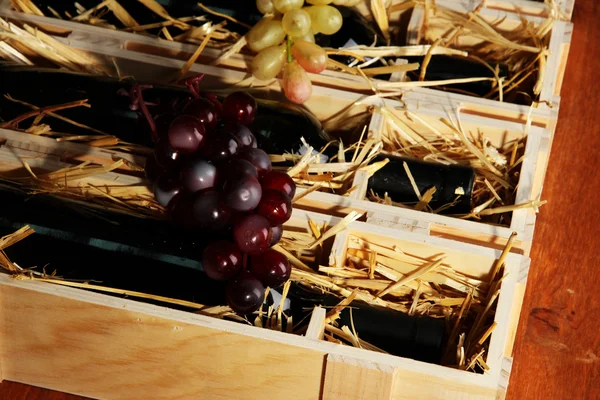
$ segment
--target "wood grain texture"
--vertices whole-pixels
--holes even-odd
[[[319,398],[325,358],[325,354],[318,351],[211,328],[212,323],[202,326],[184,312],[181,320],[146,314],[130,308],[118,308],[35,291],[17,287],[3,286],[0,296],[2,308],[0,328],[0,355],[5,380],[25,382],[49,388],[85,394],[93,398],[134,400],[159,399],[224,399],[273,398],[306,400]],[[22,320],[26,313],[29,323],[29,327],[23,327]]]
[[[336,400],[340,399],[355,400],[367,400],[372,399],[391,400],[394,383],[395,369],[389,366],[366,362],[362,360],[334,355],[329,355],[327,359],[323,393],[323,400]]]

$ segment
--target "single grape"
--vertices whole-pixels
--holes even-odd
[[[246,36],[248,46],[253,52],[257,53],[266,48],[280,44],[285,38],[285,31],[284,31],[280,20],[275,19],[272,17],[264,17],[250,29]]]
[[[195,196],[188,193],[179,193],[172,201],[169,207],[169,211],[172,221],[186,229],[191,230],[199,227],[194,218],[193,211],[193,207]]]
[[[184,154],[190,154],[195,152],[204,144],[205,134],[205,128],[201,121],[196,118],[189,115],[181,115],[174,120],[169,127],[168,136],[170,146],[175,150]]]
[[[292,209],[292,204],[290,198],[284,193],[278,190],[269,189],[263,192],[256,212],[267,219],[272,226],[280,225],[287,221],[291,217]]]
[[[262,190],[259,181],[254,177],[250,175],[241,175],[225,182],[223,189],[224,198],[226,205],[235,210],[240,211],[250,211],[257,207],[257,206],[261,200]]]
[[[296,187],[295,183],[291,177],[287,173],[279,171],[269,171],[261,180],[261,185],[264,191],[271,189],[281,191],[285,193],[290,199],[294,198],[296,191]]]
[[[313,33],[311,32],[310,32],[305,35],[301,36],[294,36],[292,37],[292,41],[295,42],[301,40],[307,41],[308,42],[315,43],[315,37]]]
[[[242,252],[246,253],[255,254],[262,252],[269,248],[272,238],[272,230],[267,219],[259,215],[251,214],[244,217],[235,224],[233,232],[236,243]]]
[[[199,227],[205,229],[210,229],[216,231],[226,230],[233,217],[233,211],[225,205],[219,193],[212,189],[198,193],[193,203],[193,216]]]
[[[308,3],[314,5],[326,5],[332,3],[333,0],[306,0],[307,2]]]
[[[294,58],[303,69],[311,73],[319,73],[326,69],[328,58],[327,54],[323,48],[316,44],[308,41],[298,40],[300,41],[295,41],[291,49],[292,54]]]
[[[223,240],[219,240],[211,243],[204,249],[202,259],[202,264],[204,271],[209,278],[216,280],[229,280],[238,274],[242,266],[242,255],[238,248],[231,242]]]
[[[165,113],[157,115],[154,119],[156,129],[159,139],[167,137],[169,127],[172,122],[176,117],[176,113],[172,113],[168,112],[170,113]]]
[[[253,76],[261,80],[269,80],[275,78],[279,73],[283,67],[286,55],[286,50],[284,46],[271,46],[262,50],[256,55],[252,61],[252,65],[251,67]]]
[[[283,225],[279,225],[277,226],[272,227],[272,239],[270,245],[271,247],[275,245],[281,240],[283,233]]]
[[[284,14],[294,9],[298,9],[301,8],[304,3],[304,0],[273,0],[273,4],[276,10],[281,13]]]
[[[167,138],[163,138],[158,141],[155,148],[154,155],[158,165],[165,169],[172,169],[180,162],[182,157],[180,153],[176,151],[171,147]]]
[[[211,103],[214,107],[214,111],[216,112],[217,116],[217,120],[221,117],[222,113],[222,105],[218,98],[216,94],[207,92],[208,93],[202,93],[203,98],[204,98],[211,102]]]
[[[272,13],[274,12],[274,8],[272,0],[256,0],[256,4],[258,11],[262,14]]]
[[[151,155],[146,158],[145,166],[144,169],[146,178],[152,182],[155,182],[158,177],[165,171],[158,163],[154,155]]]
[[[350,1],[348,0],[333,0],[332,4],[340,6],[346,6],[346,4]],[[363,0],[359,0],[359,2],[361,1]]]
[[[180,183],[169,174],[162,174],[157,180],[154,186],[154,195],[157,202],[164,207],[168,207],[171,202],[177,195],[181,191],[181,187]]]
[[[260,280],[263,285],[275,288],[286,282],[290,278],[291,272],[291,268],[288,259],[281,253],[273,249],[269,249],[260,255],[252,255],[250,258],[250,271],[253,276]]]
[[[237,141],[240,147],[249,147],[256,148],[257,144],[256,137],[252,133],[249,128],[244,125],[237,123],[233,122],[227,124],[225,128],[228,132],[232,134]]]
[[[311,24],[311,18],[309,14],[305,11],[301,9],[294,9],[285,13],[282,19],[282,25],[283,29],[288,35],[293,36],[302,36],[307,34],[310,32]]]
[[[243,125],[249,125],[253,121],[257,111],[257,102],[251,95],[245,92],[234,92],[227,96],[223,103],[223,116],[226,120],[231,121],[238,122]]]
[[[211,130],[215,128],[218,122],[218,115],[216,110],[212,102],[207,99],[199,98],[192,101],[187,105],[183,111],[184,114],[193,116],[199,120],[204,124],[206,130]]]
[[[291,101],[297,104],[302,104],[309,99],[312,93],[312,84],[308,75],[304,69],[294,59],[294,61],[285,65],[283,75],[282,87],[286,97]]]
[[[211,163],[201,158],[196,158],[191,160],[190,160],[182,167],[180,175],[180,180],[183,188],[192,193],[211,188],[215,186],[217,174],[217,168]]]
[[[246,271],[226,285],[226,297],[229,307],[235,312],[241,315],[249,314],[259,309],[264,299],[265,289],[261,282]]]
[[[327,5],[317,5],[305,8],[303,9],[310,15],[312,23],[311,26],[311,31],[314,33],[321,33],[327,35],[333,35],[341,28],[343,21],[342,15],[337,8]]]
[[[253,164],[257,170],[259,178],[262,178],[267,172],[271,171],[272,167],[270,159],[267,153],[260,149],[256,148],[243,148],[238,154],[238,158],[246,160]]]
[[[249,161],[241,159],[234,158],[228,160],[224,163],[220,165],[218,169],[219,177],[219,181],[221,185],[224,185],[226,181],[236,179],[240,177],[240,176],[249,175],[255,178],[258,178],[258,174],[256,169]]]
[[[211,137],[208,144],[201,149],[199,153],[201,156],[216,162],[226,160],[238,152],[239,145],[234,136],[228,133],[220,131],[215,137]]]

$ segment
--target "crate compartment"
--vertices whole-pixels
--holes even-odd
[[[488,358],[489,372],[484,374],[462,371],[319,340],[319,329],[309,329],[305,337],[296,336],[148,304],[43,282],[13,279],[0,274],[0,299],[2,320],[0,353],[2,365],[2,378],[98,398],[163,398],[204,396],[213,397],[226,393],[229,398],[242,398],[266,395],[289,398],[329,398],[336,394],[349,398],[374,398],[371,390],[378,394],[377,398],[392,398],[402,394],[414,398],[494,398],[505,389],[520,301],[529,260],[515,255],[507,255],[494,319],[498,325],[491,335]],[[334,254],[344,254],[346,237],[363,235],[400,246],[410,252],[426,257],[447,253],[447,262],[455,269],[481,277],[487,276],[501,252],[442,239],[428,238],[418,233],[407,233],[357,222],[349,226],[348,234],[339,235],[334,245]],[[292,220],[293,229],[306,228],[307,219],[334,226],[340,219],[297,210]],[[339,385],[339,375],[358,377],[351,385]],[[231,379],[232,374],[239,375],[239,379]]]
[[[423,101],[424,97],[435,98],[438,103],[448,103],[454,108],[460,105],[464,113],[493,117],[498,119],[526,123],[530,118],[535,123],[553,130],[555,129],[560,88],[570,42],[572,25],[562,21],[553,21],[549,42],[549,55],[544,67],[544,89],[541,95],[542,101],[535,107],[506,103],[453,93],[448,93],[428,88],[414,87],[393,89],[404,93],[403,101],[410,103]],[[63,39],[76,48],[81,44],[93,43],[96,48],[102,46],[112,50],[119,48],[170,58],[185,60],[196,51],[197,46],[142,36],[142,35],[96,27],[74,22],[11,11],[8,6],[2,13],[7,17],[62,32]],[[340,89],[365,94],[371,93],[371,88],[362,77],[334,71],[326,71],[318,75],[311,74],[314,85]],[[219,66],[234,71],[247,73],[251,57],[237,54],[219,63]],[[492,21],[505,20],[508,25],[514,24],[521,21],[518,14],[498,10],[492,7],[479,11],[484,16],[489,16]],[[437,5],[465,12],[474,8],[463,2],[439,1]],[[220,54],[219,50],[205,48],[198,62],[204,64],[212,63]],[[543,18],[532,16],[527,18],[533,23],[542,23]],[[400,17],[394,13],[389,23],[395,24]],[[524,3],[544,7],[546,5],[525,1]],[[278,91],[279,84],[275,83],[271,88]],[[365,5],[360,5],[359,10],[370,13],[364,10]]]

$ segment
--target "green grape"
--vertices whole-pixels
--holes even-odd
[[[310,32],[305,35],[301,36],[292,36],[292,41],[295,42],[301,40],[307,41],[308,42],[315,43],[315,37],[313,33]]]
[[[272,0],[256,0],[256,5],[259,12],[263,14],[272,13],[274,12],[274,8]]]
[[[273,4],[276,10],[281,13],[284,14],[294,9],[300,9],[304,3],[304,0],[273,0]]]
[[[288,35],[292,36],[302,36],[308,34],[310,31],[311,23],[311,19],[308,13],[301,9],[295,9],[286,13],[283,17],[282,22],[282,26],[284,30]]]
[[[254,58],[252,62],[252,72],[254,77],[261,80],[269,80],[275,78],[282,68],[285,61],[286,51],[285,46],[281,45],[282,46],[271,46],[259,52]]]
[[[291,52],[294,58],[302,68],[308,72],[315,73],[319,73],[326,69],[328,57],[324,49],[316,44],[306,41],[299,40],[294,42],[294,44],[291,49]]]
[[[340,12],[334,7],[327,5],[315,5],[304,9],[310,16],[312,21],[311,28],[311,33],[321,33],[327,35],[331,35],[337,32],[341,27],[343,22],[343,18]]]
[[[259,52],[268,47],[278,45],[284,40],[286,35],[282,27],[281,21],[276,20],[272,17],[264,17],[248,32],[247,37],[248,47],[255,52]]]
[[[333,0],[333,4],[335,5],[342,6],[346,6],[348,2],[349,1],[353,1],[355,0]],[[363,0],[358,0],[361,1]]]
[[[308,3],[314,5],[326,5],[332,3],[333,0],[306,0],[307,2]]]
[[[287,98],[291,101],[298,104],[302,104],[309,99],[312,93],[312,85],[309,77],[305,70],[295,61],[290,62],[292,63],[288,63],[284,66],[282,88]]]

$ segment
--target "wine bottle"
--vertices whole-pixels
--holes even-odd
[[[467,78],[488,78],[495,79],[495,73],[482,63],[468,58],[458,56],[434,55],[431,58],[426,70],[425,81],[432,81]],[[483,97],[489,93],[497,83],[491,80],[486,81],[481,81],[440,86],[440,89],[451,90]],[[507,65],[501,64],[492,64],[489,66],[495,69],[498,68],[498,76],[501,78],[507,78],[509,73]],[[411,63],[418,63],[422,66],[424,57],[404,57]],[[418,80],[421,69],[407,73],[409,77],[414,80]]]
[[[133,85],[139,83],[134,81],[33,67],[0,67],[0,91],[15,99],[29,103],[39,107],[62,104],[79,100],[87,99],[91,107],[80,107],[62,110],[58,114],[96,129],[116,136],[128,142],[151,146],[151,136],[147,130],[146,122],[140,112],[131,110],[131,99],[128,94]],[[251,127],[262,149],[271,154],[298,151],[302,136],[318,150],[331,140],[314,117],[297,106],[258,99],[258,113]],[[150,85],[142,91],[143,97],[153,115],[172,110],[173,104],[184,101],[192,95],[185,86],[171,85]],[[4,121],[8,121],[32,109],[3,97],[0,100],[0,118]],[[81,135],[90,134],[88,130],[58,119],[53,119],[49,121],[54,131]]]
[[[447,165],[404,157],[381,155],[377,160],[389,159],[389,163],[379,170],[369,179],[368,186],[369,192],[373,192],[382,198],[386,192],[393,202],[402,203],[415,203],[419,201],[404,167],[405,162],[422,196],[429,189],[435,186],[436,190],[429,205],[434,210],[444,206],[448,207],[440,211],[441,214],[463,214],[471,211],[471,199],[475,176],[475,171],[470,167],[454,165]]]
[[[340,48],[350,47],[360,45],[370,46],[374,44],[378,46],[385,46],[386,44],[382,35],[378,34],[372,22],[367,21],[365,17],[353,8],[337,6],[343,17],[343,23],[341,29],[333,35],[325,35],[319,34],[315,36],[316,43],[323,47]],[[348,56],[341,56],[329,55],[330,58],[347,65],[351,64],[356,59]],[[374,78],[385,80],[389,80],[390,75],[379,75]],[[379,61],[371,65],[371,67],[383,66],[383,62]]]
[[[217,239],[213,234],[203,236],[201,232],[193,236],[167,221],[140,218],[116,212],[85,209],[54,197],[43,195],[28,196],[18,190],[8,190],[3,188],[0,192],[3,202],[10,211],[0,218],[0,228],[2,235],[11,233],[28,224],[37,232],[25,240],[9,247],[6,251],[11,258],[23,267],[38,266],[39,273],[44,265],[49,274],[55,269],[59,276],[68,279],[88,279],[105,286],[121,288],[213,305],[226,304],[224,297],[224,283],[211,280],[204,274],[200,260],[203,248],[209,242]]]
[[[349,310],[343,310],[338,321],[339,326],[354,326],[359,338],[394,355],[432,363],[441,363],[443,346],[446,336],[446,324],[443,318],[412,316],[397,311],[369,305],[363,302],[354,300],[351,305],[352,309],[352,319]],[[294,284],[290,290],[288,297],[290,301],[290,309],[295,321],[299,321],[316,306],[323,306],[329,309],[339,303],[341,299],[333,295],[311,290],[304,286]]]

